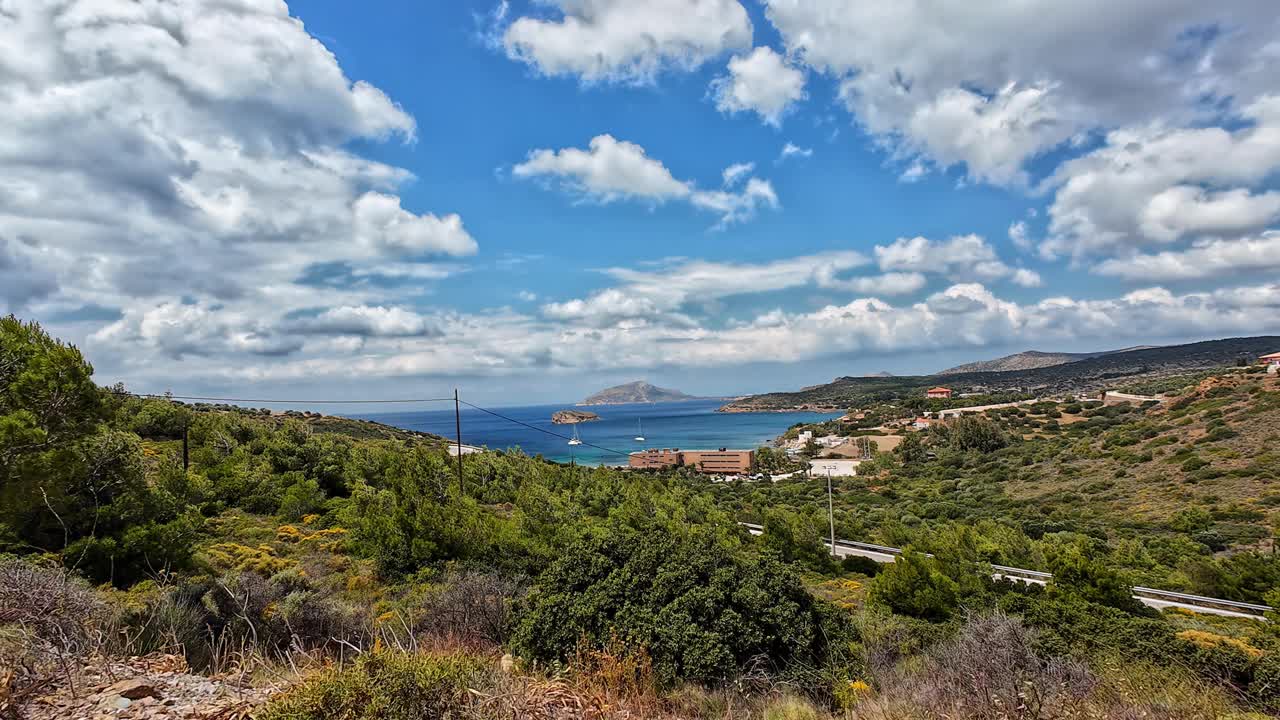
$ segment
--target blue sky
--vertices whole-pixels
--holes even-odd
[[[102,381],[123,381],[143,391],[362,397],[431,394],[458,386],[475,399],[512,404],[575,399],[607,384],[640,378],[698,393],[729,394],[794,388],[844,374],[922,372],[1027,348],[1081,350],[1280,331],[1280,189],[1280,20],[1266,1],[1035,2],[973,9],[968,2],[884,3],[867,0],[571,0],[381,4],[178,0],[166,6],[24,0],[0,31],[0,91],[18,118],[0,133],[0,300],[0,310],[36,319],[86,349]]]

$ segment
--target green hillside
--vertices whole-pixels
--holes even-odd
[[[0,320],[0,715],[19,717],[173,717],[255,717],[267,720],[590,717],[604,720],[760,718],[1220,718],[1280,710],[1280,636],[1269,622],[1145,608],[1131,598],[1132,583],[1163,584],[1227,598],[1278,601],[1280,566],[1266,541],[1275,499],[1277,380],[1251,371],[1199,382],[1167,409],[1037,405],[956,422],[877,457],[862,478],[836,483],[837,533],[913,548],[895,563],[835,562],[820,543],[827,530],[821,482],[721,483],[690,473],[561,466],[514,452],[465,455],[462,478],[440,441],[371,424],[143,399],[98,387],[81,352],[12,317]],[[1043,568],[1056,575],[1047,588],[994,580],[988,562]],[[762,520],[765,534],[752,537],[737,522]],[[190,468],[180,461],[183,428],[189,439]]]
[[[1226,339],[1113,353],[1050,366],[1002,372],[976,372],[954,373],[943,376],[841,377],[829,383],[794,392],[779,392],[745,397],[725,406],[726,410],[772,410],[810,406],[851,408],[917,396],[926,388],[942,384],[958,392],[1023,392],[1041,395],[1094,393],[1141,381],[1147,382],[1197,371],[1233,366],[1241,362],[1254,363],[1259,356],[1280,349],[1280,336]]]
[[[913,435],[893,454],[884,453],[859,469],[863,477],[839,481],[835,500],[838,536],[898,546],[923,541],[955,525],[987,526],[992,534],[984,540],[989,561],[1023,567],[1044,567],[1045,559],[1030,552],[1031,540],[1065,531],[1099,539],[1132,583],[1259,602],[1266,591],[1280,582],[1280,574],[1268,563],[1261,575],[1245,580],[1231,577],[1233,563],[1250,564],[1239,552],[1254,550],[1270,553],[1280,512],[1280,377],[1253,368],[1205,377],[1195,375],[1161,381],[1177,398],[1167,404],[1101,406],[1097,403],[1045,403],[991,411],[961,422],[972,440],[949,425]],[[809,513],[825,509],[824,489],[803,479],[767,485],[725,485],[714,488],[721,504],[744,519],[759,521],[780,508]],[[828,422],[822,431],[841,430]]]

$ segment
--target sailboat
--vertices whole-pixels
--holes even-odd
[[[644,442],[645,438],[643,434],[641,421],[637,417],[638,429],[638,433],[634,440],[634,441],[639,442]]]
[[[579,438],[576,423],[573,426],[573,437],[568,441],[567,445],[574,446],[581,445],[582,443],[581,439]]]

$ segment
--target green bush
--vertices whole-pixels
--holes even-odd
[[[1049,588],[1051,594],[1063,593],[1077,596],[1086,601],[1131,611],[1140,611],[1142,606],[1132,598],[1132,589],[1106,561],[1104,548],[1090,537],[1050,537],[1043,547],[1048,569],[1053,575]]]
[[[958,606],[959,585],[944,573],[937,560],[909,549],[879,573],[871,585],[871,598],[898,613],[925,619],[943,619],[950,616]]]
[[[477,686],[488,671],[483,660],[467,655],[411,655],[386,652],[377,652],[360,656],[352,667],[341,670],[328,670],[276,696],[258,716],[258,720],[441,720],[459,717],[470,702],[468,688]]]
[[[1009,441],[1007,436],[996,423],[985,417],[973,414],[965,414],[950,424],[948,428],[952,445],[962,451],[975,451],[983,453],[993,452],[1008,445]]]
[[[1191,473],[1201,469],[1209,465],[1209,462],[1202,459],[1196,456],[1192,455],[1185,460],[1180,467],[1186,472]]]
[[[833,609],[809,595],[795,573],[781,561],[733,550],[710,529],[695,528],[680,537],[655,522],[641,529],[615,528],[572,544],[540,577],[528,597],[511,642],[516,651],[531,659],[546,662],[564,661],[580,649],[602,649],[620,641],[628,649],[642,649],[648,652],[659,679],[668,683],[681,679],[711,682],[734,676],[751,660],[764,655],[782,668],[794,663],[815,665],[840,638]]]
[[[1067,657],[1071,656],[1094,660],[1116,657],[1166,664],[1174,660],[1177,643],[1171,624],[1160,618],[1136,616],[1119,609],[1090,602],[1073,595],[1054,595],[1027,587],[1023,593],[1007,593],[996,603],[1002,611],[1021,616],[1026,623],[1038,631],[1035,645],[1047,656]]]
[[[1187,533],[1197,533],[1208,529],[1213,523],[1213,518],[1207,510],[1199,507],[1190,507],[1178,511],[1170,518],[1169,527],[1174,530]]]

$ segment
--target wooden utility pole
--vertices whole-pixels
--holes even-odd
[[[827,476],[828,503],[830,536],[831,554],[834,558],[836,555],[836,551],[834,525],[833,504],[832,497],[832,489],[831,466],[826,466]]]
[[[457,457],[459,490],[460,496],[465,494],[463,468],[463,448],[461,440],[460,411],[460,402],[458,390],[455,388],[454,396],[455,402],[455,423],[457,443]]]

